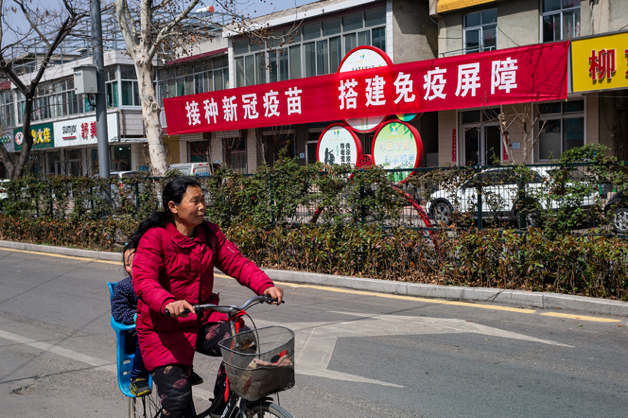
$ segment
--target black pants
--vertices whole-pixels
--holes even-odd
[[[179,364],[174,364],[155,368],[152,373],[153,380],[156,384],[163,409],[163,416],[171,418],[183,418],[192,416],[191,404],[192,398],[190,379],[192,367]],[[200,330],[197,338],[196,351],[209,356],[221,356],[218,342],[231,335],[229,322],[205,324]],[[220,365],[213,393],[215,397],[224,396],[224,390],[226,379],[226,372],[223,364]],[[246,327],[242,327],[242,332],[249,329]]]

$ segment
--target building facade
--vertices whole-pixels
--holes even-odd
[[[628,3],[618,0],[325,0],[259,17],[252,24],[259,29],[246,35],[225,29],[220,35],[194,45],[193,53],[186,58],[159,62],[155,82],[159,100],[238,88],[240,92],[291,80],[306,80],[337,73],[345,56],[356,47],[365,46],[381,49],[392,64],[430,62],[432,74],[455,57],[467,56],[480,61],[502,50],[516,58],[521,48],[569,41],[568,69],[565,73],[566,100],[532,101],[470,107],[451,94],[448,98],[448,110],[425,111],[417,104],[416,117],[408,122],[420,133],[423,145],[422,166],[509,163],[545,163],[576,146],[594,143],[606,144],[619,159],[628,159],[628,121],[626,41],[625,24],[628,19]],[[30,170],[43,175],[89,175],[97,173],[95,114],[86,97],[74,95],[73,68],[91,63],[91,58],[67,57],[46,72],[35,105],[32,126],[35,139]],[[229,165],[240,172],[252,173],[259,164],[275,162],[282,151],[304,164],[315,163],[318,140],[324,130],[339,119],[321,117],[306,123],[291,123],[290,119],[279,125],[177,133],[169,132],[166,115],[164,111],[161,118],[168,163],[211,162]],[[149,164],[135,72],[131,60],[120,50],[105,51],[106,81],[111,171],[148,170]],[[4,127],[10,127],[0,141],[9,151],[19,152],[23,97],[7,82],[0,84],[0,117]],[[414,91],[425,102],[429,99],[427,75],[415,78]],[[356,133],[365,154],[371,153],[374,129]],[[33,73],[25,59],[22,78],[27,82]]]
[[[583,39],[602,39],[603,35],[623,30],[628,17],[628,3],[618,0],[581,1],[573,0],[462,1],[457,0],[440,0],[430,2],[430,16],[439,22],[439,56],[444,57],[460,54],[482,54],[488,51],[567,40],[571,41],[570,70],[567,82],[568,94],[566,102],[522,103],[507,106],[443,111],[438,113],[439,147],[439,165],[453,164],[457,165],[472,164],[489,165],[497,160],[503,163],[508,161],[504,147],[510,147],[516,163],[546,163],[571,148],[588,144],[600,143],[609,147],[614,155],[625,160],[627,152],[625,84],[617,82],[613,87],[603,90],[600,84],[574,90],[573,81],[580,78],[591,80],[589,54],[583,64],[587,69],[574,73],[574,47]],[[625,46],[615,54],[619,64],[625,66]],[[499,126],[502,120],[508,124],[508,137],[505,139]],[[625,79],[625,75],[618,71],[614,80]],[[597,50],[605,49],[603,44]]]

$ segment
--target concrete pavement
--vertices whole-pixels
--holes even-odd
[[[581,313],[612,315],[628,317],[628,302],[614,301],[605,299],[566,295],[546,292],[534,292],[489,288],[480,288],[434,285],[342,276],[283,270],[265,269],[266,273],[275,281],[312,284],[325,286],[340,287],[359,290],[419,297],[476,302],[490,302],[519,307],[546,309],[572,310]],[[70,248],[31,244],[0,240],[0,247],[27,251],[122,262],[122,253],[101,252]]]

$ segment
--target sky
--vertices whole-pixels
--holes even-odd
[[[236,0],[240,5],[237,12],[254,17],[265,15],[277,11],[288,9],[317,1],[318,0]],[[13,24],[19,24],[28,25],[21,13],[14,14],[10,13],[5,16]],[[31,4],[35,7],[51,3],[60,6],[60,0],[33,0]],[[13,37],[11,33],[6,33],[3,45],[13,42]],[[215,5],[213,0],[201,0],[200,3],[206,6]],[[12,6],[11,2],[5,2],[5,6],[7,5]],[[108,0],[101,0],[101,3],[105,3]],[[199,6],[196,10],[203,6]]]
[[[260,16],[274,12],[291,8],[314,2],[315,0],[265,0],[267,1],[259,0],[241,0],[239,3],[243,6],[237,11],[244,14],[248,14],[252,17]],[[203,2],[207,5],[212,4],[211,0]]]

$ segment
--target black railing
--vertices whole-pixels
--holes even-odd
[[[623,191],[628,185],[628,171],[623,163],[601,166],[583,163],[578,164],[478,167],[447,167],[394,170],[349,170],[332,172],[318,171],[298,167],[287,173],[270,169],[250,175],[243,175],[224,170],[214,176],[197,178],[205,192],[209,218],[223,225],[247,219],[270,226],[290,224],[335,224],[374,225],[384,228],[430,229],[435,228],[489,228],[512,229],[543,228],[549,230],[588,233],[613,232],[621,235],[628,233],[628,197],[624,198]],[[2,212],[7,216],[98,217],[116,216],[140,219],[161,206],[158,193],[168,179],[147,177],[127,179],[54,178],[42,181],[21,179],[15,182],[3,183]]]

